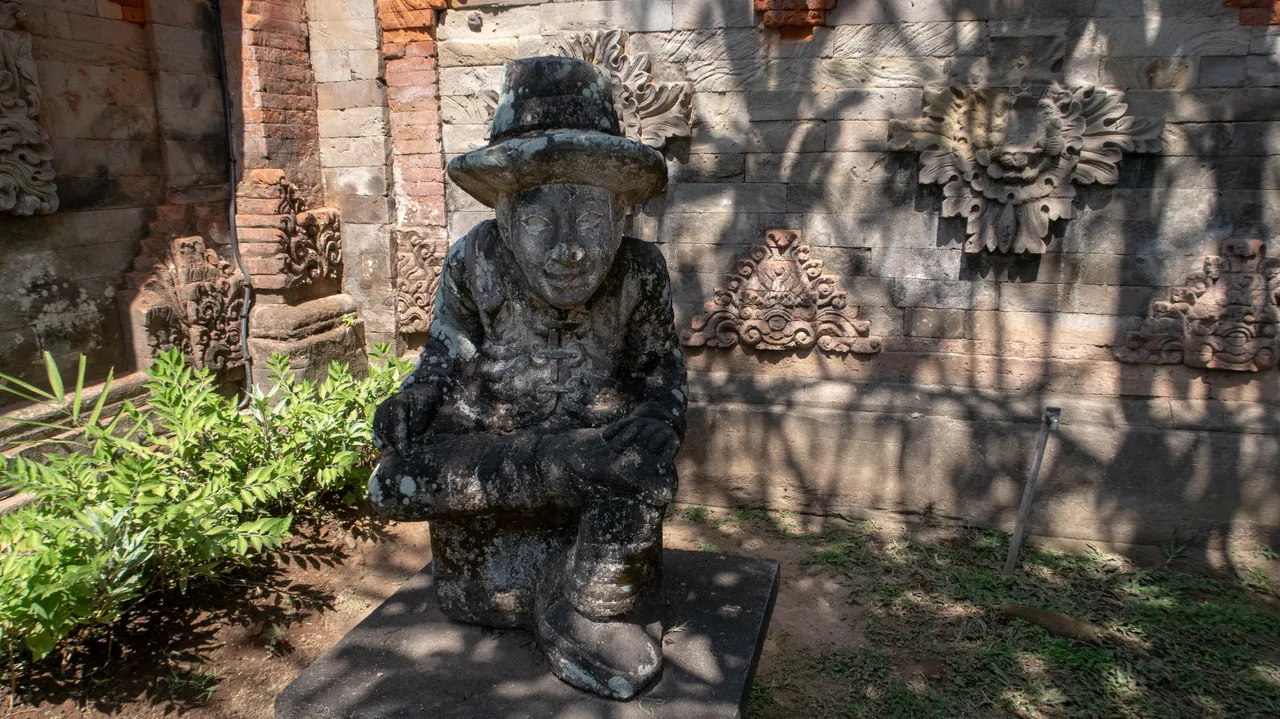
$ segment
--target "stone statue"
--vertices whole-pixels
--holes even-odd
[[[435,582],[441,607],[454,620],[496,627],[521,627],[533,630],[555,674],[570,685],[608,697],[626,700],[645,687],[662,670],[662,515],[676,488],[675,458],[685,430],[686,374],[675,332],[666,264],[655,246],[619,234],[627,207],[663,192],[668,178],[660,152],[622,135],[608,77],[588,62],[543,56],[508,62],[488,145],[452,160],[447,171],[457,185],[496,211],[497,220],[479,223],[447,252],[426,346],[411,377],[375,414],[375,432],[384,456],[369,485],[372,503],[398,520],[430,520]]]

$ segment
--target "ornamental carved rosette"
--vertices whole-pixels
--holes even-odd
[[[1055,84],[1046,86],[973,88],[956,86],[926,91],[923,119],[890,122],[890,149],[921,152],[920,183],[943,185],[943,217],[962,217],[967,220],[965,251],[1044,254],[1050,221],[1073,218],[1077,185],[1114,185],[1118,178],[1117,164],[1125,152],[1160,152],[1163,119],[1129,117],[1121,91],[1085,86],[1068,88]]]
[[[570,34],[560,40],[561,55],[590,62],[606,70],[610,75],[613,83],[614,103],[626,136],[655,148],[662,148],[669,137],[687,137],[691,135],[691,110],[692,84],[685,82],[662,82],[654,80],[651,60],[647,53],[630,54],[627,50],[628,33],[619,30]]]
[[[48,135],[37,121],[41,95],[31,48],[31,35],[18,30],[24,17],[16,3],[0,0],[0,211],[20,215],[47,214],[58,210],[58,200],[52,165],[53,152],[48,143]]]
[[[1115,356],[1122,362],[1156,364],[1184,364],[1191,367],[1240,371],[1261,371],[1275,367],[1280,356],[1277,328],[1280,324],[1280,258],[1267,258],[1265,243],[1255,240],[1228,240],[1223,242],[1218,255],[1205,257],[1201,269],[1188,274],[1183,283],[1172,288],[1167,298],[1153,302],[1139,330],[1128,334],[1124,346],[1115,349]]]
[[[244,364],[241,326],[244,303],[244,280],[233,267],[205,245],[203,238],[194,236],[163,241],[150,238],[145,239],[130,276],[130,284],[137,288],[137,294],[130,304],[135,327],[141,329],[151,358],[163,350],[178,349],[192,365],[216,371],[237,367]]]
[[[827,353],[879,353],[882,348],[880,339],[870,337],[870,322],[856,319],[857,308],[849,307],[847,293],[838,289],[834,278],[825,273],[822,262],[812,259],[810,246],[801,242],[801,231],[780,229],[767,231],[765,244],[752,248],[748,257],[740,261],[736,273],[728,276],[723,287],[715,288],[713,296],[705,305],[705,313],[693,318],[691,328],[681,331],[681,343],[688,346],[731,347],[740,343],[761,350],[792,350],[816,347]]]

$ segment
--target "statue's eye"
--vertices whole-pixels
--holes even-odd
[[[604,218],[600,213],[592,212],[582,214],[578,219],[578,225],[580,229],[587,230],[594,230],[599,228]]]
[[[525,229],[531,233],[538,234],[546,231],[551,228],[551,223],[546,219],[540,216],[532,215],[522,219],[522,224]]]

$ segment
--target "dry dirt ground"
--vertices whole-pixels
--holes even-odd
[[[1270,587],[1260,592],[1172,573],[1147,576],[1114,556],[1075,558],[1028,549],[1022,577],[1004,581],[985,567],[1004,557],[996,534],[888,527],[746,510],[730,513],[685,506],[672,512],[664,528],[667,547],[770,557],[780,562],[782,581],[749,708],[752,719],[847,717],[1065,717],[1069,716],[1204,717],[1280,717],[1280,614]],[[218,587],[148,602],[126,629],[76,644],[62,656],[28,671],[15,694],[0,688],[0,715],[17,719],[137,719],[179,715],[193,719],[271,719],[273,696],[431,558],[425,524],[401,524],[372,527],[334,522],[297,540],[278,562],[246,570]],[[1187,609],[1187,632],[1204,631],[1207,643],[1239,629],[1241,637],[1227,636],[1220,664],[1185,667],[1196,676],[1220,669],[1240,678],[1225,699],[1249,697],[1230,707],[1211,692],[1146,692],[1160,660],[1181,665],[1198,662],[1161,645],[1169,615]],[[1091,619],[1117,639],[1113,648],[1056,636],[1051,624],[999,614],[1010,600],[1063,609]],[[1177,703],[1193,702],[1185,712],[1161,707],[1164,693]],[[1187,683],[1174,667],[1169,681]]]

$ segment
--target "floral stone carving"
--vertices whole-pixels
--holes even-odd
[[[47,214],[58,210],[58,200],[52,165],[52,150],[48,143],[48,136],[37,120],[41,93],[37,81],[36,69],[31,50],[31,35],[17,30],[24,17],[16,3],[0,0],[0,211],[20,215]]]
[[[168,242],[147,238],[134,264],[131,282],[139,288],[138,298],[131,303],[132,310],[140,316],[140,322],[151,356],[168,349],[178,349],[195,365],[217,371],[244,365],[241,326],[244,303],[244,280],[233,267],[205,245],[203,238],[194,236],[176,238]]]
[[[815,346],[828,353],[878,353],[882,348],[880,339],[869,337],[870,322],[855,319],[857,310],[848,307],[847,292],[837,290],[835,279],[825,274],[821,262],[811,259],[811,248],[802,242],[799,230],[771,230],[766,235],[766,244],[752,248],[749,257],[740,261],[736,275],[728,275],[724,288],[715,288],[713,298],[706,303],[706,314],[693,317],[692,328],[681,331],[681,342],[688,346],[730,347],[740,343],[761,350],[805,349]]]
[[[967,219],[965,252],[1044,253],[1050,220],[1073,218],[1077,184],[1116,184],[1119,163],[1124,152],[1160,152],[1163,120],[1129,117],[1122,92],[1090,86],[1070,87],[1055,85],[1012,88],[949,87],[925,92],[924,119],[890,123],[890,149],[921,151],[920,182],[944,186],[943,216]]]
[[[340,276],[342,264],[340,212],[334,208],[307,209],[305,200],[299,196],[297,188],[283,178],[280,182],[280,201],[276,212],[281,215],[281,247],[284,257],[285,288],[293,288],[307,285],[327,279],[336,279]]]
[[[424,333],[429,329],[434,313],[434,303],[448,246],[447,241],[427,239],[415,231],[402,231],[397,238],[397,318],[400,331],[407,333]]]
[[[648,53],[628,54],[627,49],[628,33],[618,30],[603,32],[591,32],[570,34],[561,40],[561,51],[565,56],[590,62],[604,69],[610,74],[613,86],[614,103],[626,137],[660,149],[670,137],[686,137],[691,135],[691,107],[692,87],[690,83],[658,82],[653,78],[651,61]]]
[[[1222,245],[1219,255],[1205,257],[1202,268],[1187,275],[1183,283],[1171,289],[1168,299],[1153,302],[1139,330],[1128,334],[1124,346],[1116,349],[1115,356],[1122,362],[1158,364],[1185,364],[1192,367],[1242,371],[1259,371],[1275,367],[1280,356],[1277,328],[1280,323],[1280,258],[1267,258],[1265,243],[1255,240],[1226,240]]]

